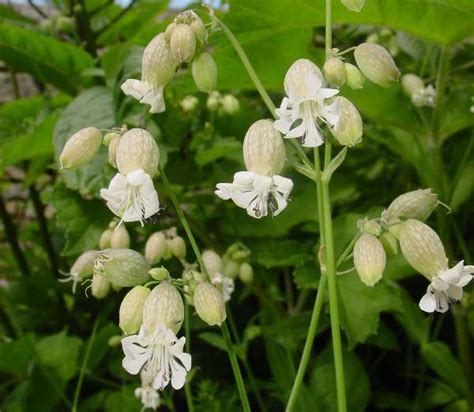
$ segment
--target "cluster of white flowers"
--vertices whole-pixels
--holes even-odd
[[[424,82],[421,78],[414,74],[407,74],[402,77],[402,87],[405,94],[410,97],[413,104],[418,107],[434,107],[435,102],[436,98],[436,92],[435,88],[431,85],[425,86]]]

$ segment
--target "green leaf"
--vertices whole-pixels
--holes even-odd
[[[34,20],[20,13],[13,8],[11,4],[0,4],[0,21],[4,20],[7,22],[25,23],[30,24],[34,24],[35,22]]]
[[[77,371],[78,360],[79,352],[82,342],[79,338],[75,337],[67,336],[65,331],[60,332],[60,333],[46,337],[40,340],[35,346],[37,358],[42,364],[55,370],[63,380],[67,381],[73,377]]]
[[[51,200],[52,205],[56,211],[56,217],[58,224],[65,229],[65,233],[66,243],[61,255],[67,256],[78,255],[84,251],[94,249],[97,247],[100,235],[110,220],[110,216],[103,202],[99,200],[85,200],[77,192],[67,189],[63,183],[58,183],[55,187]]]
[[[218,349],[223,351],[227,351],[227,349],[224,341],[222,337],[222,336],[219,335],[215,333],[209,332],[204,332],[199,334],[199,338],[207,343],[212,346]]]
[[[22,374],[26,374],[28,366],[34,356],[33,349],[34,337],[32,334],[28,334],[17,340],[10,342],[0,343],[0,370],[2,373],[18,375]]]
[[[355,273],[337,276],[338,297],[340,310],[341,325],[345,332],[349,343],[349,348],[353,347],[358,343],[365,342],[369,336],[376,333],[378,328],[381,313],[387,311],[395,311],[399,309],[401,304],[399,298],[392,288],[382,281],[372,288],[368,287],[363,284]]]
[[[50,84],[66,92],[74,94],[80,84],[80,73],[87,68],[93,66],[94,61],[87,53],[80,48],[17,26],[0,23],[0,59],[16,71],[29,73],[43,82]]]
[[[320,274],[320,269],[316,263],[314,259],[310,259],[296,267],[293,273],[294,278],[297,288],[302,289],[312,288],[316,290],[319,284]]]
[[[422,401],[424,409],[430,409],[442,406],[447,404],[457,398],[457,395],[453,391],[451,387],[446,384],[442,382],[436,382],[424,391],[422,397]]]
[[[308,258],[308,252],[306,247],[301,243],[295,240],[266,240],[258,243],[249,243],[249,247],[252,251],[252,260],[267,268],[293,266],[300,264]]]
[[[207,148],[202,148],[196,153],[195,160],[198,165],[202,167],[219,159],[224,158],[231,159],[231,160],[236,158],[236,153],[240,155],[242,148],[242,143],[238,141],[233,137],[227,137],[225,138],[217,138],[212,140],[212,145]]]

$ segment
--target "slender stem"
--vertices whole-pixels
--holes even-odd
[[[223,322],[221,326],[222,333],[227,349],[232,368],[233,370],[237,385],[244,412],[250,412],[251,410],[246,391],[244,382],[241,373],[234,347],[233,346],[229,332],[226,322]]]
[[[84,357],[83,363],[82,363],[78,380],[75,391],[72,408],[71,407],[72,412],[77,412],[80,393],[84,378],[88,362],[96,334],[100,321],[100,314],[96,319],[91,334],[86,350]]]
[[[190,321],[190,317],[189,304],[185,302],[185,315],[184,320],[185,332],[185,336],[186,340],[185,347],[187,353],[190,353],[191,349],[191,338]],[[185,385],[185,392],[187,405],[188,409],[188,412],[193,412],[194,410],[193,398],[191,389],[190,382],[186,380]]]
[[[331,0],[326,0],[326,15],[325,36],[325,42],[326,58],[330,57],[330,55],[332,47],[332,21],[331,4]]]

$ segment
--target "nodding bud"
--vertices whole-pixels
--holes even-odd
[[[266,119],[256,121],[250,127],[245,136],[243,146],[243,154],[244,160],[247,170],[260,174],[268,176],[276,175],[282,170],[286,157],[286,153],[284,143],[280,133],[273,127],[273,121]]]
[[[354,264],[357,272],[362,282],[368,286],[373,287],[382,277],[386,262],[386,254],[382,244],[374,235],[368,234],[363,234],[357,241],[354,248]]]
[[[167,269],[163,267],[158,267],[160,268],[152,268],[149,273],[154,280],[161,281],[171,278]]]
[[[407,75],[403,75],[401,80],[402,88],[404,92],[407,96],[411,97],[418,92],[424,89],[425,86],[423,80],[418,76],[414,74],[405,74]]]
[[[120,139],[120,135],[116,134],[110,141],[108,145],[108,160],[110,165],[116,168],[117,166],[116,160],[117,152],[118,147]]]
[[[185,259],[186,255],[186,245],[185,241],[182,237],[178,236],[175,236],[167,241],[168,248],[170,249],[173,255],[179,259]]]
[[[193,29],[187,24],[177,24],[173,30],[170,37],[170,46],[173,57],[181,63],[186,62],[190,62],[194,55],[196,48],[196,36]]]
[[[232,116],[240,111],[240,105],[239,101],[234,95],[230,94],[226,94],[221,98],[220,103],[222,107],[222,111],[228,115]]]
[[[326,61],[323,67],[324,76],[328,84],[333,87],[340,88],[344,84],[346,80],[345,69],[344,64],[340,58],[336,57],[329,57]]]
[[[157,173],[159,160],[159,149],[154,139],[150,133],[144,129],[134,128],[125,133],[120,139],[117,150],[116,160],[118,169],[121,174],[125,175],[136,170],[141,169],[152,178]]]
[[[286,74],[284,80],[284,86],[286,94],[294,93],[296,96],[300,96],[301,100],[312,99],[313,97],[313,86],[312,82],[315,77],[319,78],[324,87],[324,78],[319,68],[309,60],[305,59],[298,59],[291,65]]]
[[[361,89],[363,86],[364,82],[364,78],[360,70],[354,65],[349,63],[345,63],[344,65],[346,78],[346,83],[350,88],[355,89]]]
[[[99,246],[101,250],[107,249],[111,247],[111,239],[113,232],[113,230],[111,229],[106,229],[101,235],[99,241]]]
[[[205,44],[207,41],[207,32],[204,24],[202,20],[196,15],[194,19],[189,25],[193,30],[196,38],[198,42],[199,42],[201,46]]]
[[[217,273],[222,273],[223,271],[223,262],[221,258],[215,251],[211,250],[205,250],[202,254],[202,259],[205,266],[210,276],[211,276]]]
[[[249,263],[245,262],[240,265],[239,272],[239,276],[240,280],[244,283],[251,283],[253,280],[253,269],[252,267]]]
[[[348,10],[356,12],[360,12],[363,7],[365,3],[365,0],[341,0],[341,2]]]
[[[92,276],[93,272],[94,265],[94,261],[97,257],[98,251],[94,250],[90,250],[82,253],[75,261],[72,266],[70,270],[71,275],[78,279],[79,281],[83,280]]]
[[[106,277],[114,286],[125,287],[132,287],[143,283],[149,280],[149,274],[150,266],[146,259],[139,253],[130,249],[107,249],[100,252],[94,262],[94,273],[99,273]]]
[[[194,306],[199,317],[206,323],[211,326],[218,325],[219,327],[226,318],[226,312],[224,299],[221,291],[220,291],[209,282],[201,282],[196,287],[193,298]]]
[[[153,289],[145,301],[143,312],[143,324],[152,332],[158,325],[163,324],[170,329],[176,334],[181,327],[184,317],[184,306],[182,298],[180,294],[174,286],[169,281],[163,281]]]
[[[234,279],[238,277],[239,273],[239,269],[240,267],[239,263],[232,259],[225,259],[224,261],[224,265],[223,272],[224,276]]]
[[[145,302],[151,291],[146,287],[142,286],[136,286],[126,294],[121,303],[119,311],[119,326],[126,335],[133,334],[139,330],[143,322],[143,311]]]
[[[89,162],[94,158],[100,147],[102,142],[102,134],[96,127],[88,127],[78,131],[68,139],[59,157],[61,169],[70,169],[77,168],[84,165]]]
[[[152,39],[143,52],[142,61],[142,80],[155,87],[163,86],[170,82],[175,74],[178,62],[172,53],[168,42],[165,33],[160,33]]]
[[[154,264],[159,263],[164,256],[168,248],[167,241],[165,234],[161,232],[154,232],[148,239],[145,246],[145,256],[147,260],[150,264]]]
[[[173,22],[169,24],[166,28],[165,33],[165,37],[168,42],[171,40],[171,36],[173,32],[177,25],[177,23],[173,21]]]
[[[383,214],[383,218],[390,222],[391,220],[398,219],[414,219],[424,221],[430,216],[439,203],[438,196],[429,188],[427,189],[419,189],[405,193],[399,196],[394,200],[392,202]]]
[[[368,219],[366,218],[358,222],[359,229],[360,228],[363,232],[364,233],[371,234],[375,236],[379,236],[382,231],[382,225],[375,219]]]
[[[215,89],[217,84],[217,67],[215,62],[213,58],[210,53],[203,52],[194,59],[192,63],[192,76],[196,86],[198,90],[204,92],[209,93]]]
[[[371,43],[364,43],[356,47],[354,52],[354,56],[358,66],[361,71],[369,80],[378,85],[384,87],[388,87],[399,80],[400,72],[389,52],[383,47],[377,44]]]
[[[110,247],[115,249],[122,248],[129,248],[130,244],[130,237],[128,232],[124,225],[122,225],[113,230],[110,240]]]
[[[357,109],[347,98],[340,96],[334,98],[334,104],[339,115],[339,118],[336,124],[330,131],[339,143],[345,146],[353,147],[354,146],[362,141],[363,127],[362,119]]]
[[[104,276],[98,273],[95,273],[92,278],[91,289],[92,296],[93,296],[98,299],[100,299],[105,298],[108,294],[110,290],[111,285],[108,279]]]
[[[444,247],[437,233],[430,227],[421,221],[413,219],[410,219],[400,224],[399,242],[402,253],[408,263],[416,270],[425,276],[430,280],[440,272],[448,269],[448,260],[445,253]]]

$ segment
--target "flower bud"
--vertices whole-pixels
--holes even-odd
[[[118,146],[120,141],[120,137],[117,133],[117,136],[113,137],[110,141],[108,145],[108,160],[110,165],[116,168],[117,166],[116,159]]]
[[[239,275],[239,271],[240,265],[235,261],[231,259],[226,259],[224,262],[224,267],[223,271],[224,276],[234,279]]]
[[[383,87],[388,87],[397,82],[400,76],[400,72],[397,67],[392,57],[386,49],[378,44],[370,43],[362,43],[355,49],[354,54],[355,59],[359,68],[366,77],[374,83]]]
[[[146,300],[143,310],[143,324],[152,332],[159,324],[163,324],[170,329],[176,334],[181,327],[184,317],[184,305],[181,296],[175,287],[169,281],[164,281],[154,288]]]
[[[194,96],[188,95],[183,98],[179,103],[180,106],[184,113],[189,113],[193,112],[198,108],[199,104],[199,100]]]
[[[59,161],[62,169],[71,169],[80,167],[91,161],[95,156],[101,146],[102,138],[102,134],[96,127],[88,127],[78,131],[68,139],[59,157]]]
[[[225,94],[220,101],[222,107],[222,111],[226,114],[230,116],[234,115],[240,111],[240,105],[239,101],[234,95],[230,94]]]
[[[198,90],[204,92],[209,93],[216,88],[217,80],[217,67],[215,62],[213,58],[209,53],[203,52],[194,59],[192,63],[192,76],[196,86]]]
[[[425,221],[428,218],[439,203],[437,194],[433,193],[429,187],[428,189],[419,189],[405,193],[399,196],[392,202],[382,216],[389,221],[393,219],[416,219],[421,221]]]
[[[348,10],[356,12],[360,12],[363,6],[364,6],[365,0],[341,0],[341,2]]]
[[[352,147],[361,142],[362,141],[363,127],[362,119],[357,109],[346,97],[339,96],[335,97],[334,104],[339,115],[339,119],[334,127],[329,129],[339,143],[346,146]]]
[[[402,88],[404,92],[407,96],[411,97],[425,88],[424,83],[422,79],[416,75],[414,74],[407,74],[402,76],[401,82],[402,84]]]
[[[375,219],[370,219],[366,218],[364,219],[359,221],[358,224],[359,228],[365,233],[371,234],[375,236],[379,236],[382,230],[382,227],[380,223]]]
[[[178,61],[174,58],[167,40],[165,33],[160,33],[152,39],[145,49],[142,58],[142,80],[156,87],[163,86],[170,82],[175,74]]]
[[[206,107],[207,107],[209,111],[216,111],[218,108],[221,102],[221,96],[219,92],[218,91],[214,91],[210,93],[208,98],[206,102]]]
[[[115,336],[111,336],[108,341],[108,345],[111,347],[118,347],[121,343],[121,341],[123,337],[120,335],[113,335]]]
[[[189,24],[190,26],[193,30],[196,38],[198,42],[202,45],[204,45],[207,41],[207,32],[204,24],[202,20],[196,15],[192,22]]]
[[[398,254],[398,241],[396,237],[389,232],[385,232],[380,235],[380,238],[379,238],[383,245],[386,252],[389,256],[394,256]]]
[[[173,57],[181,63],[184,62],[190,62],[194,55],[196,48],[196,37],[193,29],[189,25],[185,24],[177,24],[171,34],[170,41],[170,46]]]
[[[119,325],[123,332],[127,335],[136,333],[141,327],[143,320],[143,312],[145,301],[151,292],[147,287],[141,286],[136,286],[127,293],[121,303],[119,311]]]
[[[94,273],[98,273],[104,275],[114,286],[123,287],[132,287],[143,283],[149,280],[149,275],[150,265],[140,253],[130,249],[107,249],[99,252],[94,264]]]
[[[326,80],[329,85],[336,88],[340,88],[346,81],[345,70],[344,64],[340,58],[336,57],[329,57],[326,61],[323,67],[324,76]]]
[[[122,226],[117,227],[112,233],[110,241],[110,247],[113,248],[117,249],[122,248],[129,248],[130,244],[130,237],[128,232],[125,227],[125,225],[120,225]]]
[[[240,265],[239,272],[239,276],[240,280],[244,283],[251,283],[253,280],[253,269],[252,267],[249,263],[245,262]]]
[[[93,272],[94,265],[94,261],[97,257],[98,251],[94,250],[90,250],[82,253],[75,261],[72,266],[70,270],[71,275],[75,277],[80,281],[92,276]]]
[[[177,25],[176,22],[171,22],[166,28],[165,33],[165,37],[168,42],[171,40],[171,36],[173,32]]]
[[[223,269],[223,263],[221,258],[215,251],[211,250],[205,250],[202,254],[202,259],[207,270],[210,276],[211,276],[216,273],[222,273]]]
[[[368,286],[373,287],[382,277],[386,262],[386,254],[382,244],[376,237],[370,234],[363,234],[357,241],[354,248],[354,264],[357,272],[362,282]]]
[[[108,294],[110,290],[110,283],[106,277],[98,273],[95,273],[92,278],[91,289],[92,296],[96,297],[94,298],[100,299],[105,298]]]
[[[179,259],[185,259],[186,255],[186,245],[185,241],[182,237],[178,236],[176,236],[166,242],[170,250],[172,251],[173,255]]]
[[[101,250],[107,249],[111,247],[111,244],[110,244],[113,231],[112,229],[106,229],[101,235],[99,241],[99,246]]]
[[[161,281],[171,278],[167,269],[163,267],[158,267],[160,268],[152,268],[149,272],[150,275],[154,280]]]
[[[220,326],[226,318],[226,314],[225,305],[222,293],[218,289],[208,282],[200,282],[197,286],[194,292],[194,306],[199,317],[210,326],[216,325]]]
[[[144,170],[145,173],[152,177],[157,173],[159,160],[159,149],[154,139],[150,133],[143,129],[134,128],[125,133],[120,139],[117,151],[116,160],[118,169],[121,174],[126,175],[130,172],[140,169]]]
[[[419,220],[410,219],[401,224],[399,238],[400,248],[407,262],[416,270],[431,280],[435,276],[440,272],[449,269],[447,265],[448,261],[445,252],[444,247],[439,237],[433,229]]]
[[[248,130],[245,136],[243,146],[243,154],[245,163],[247,170],[260,174],[270,176],[278,174],[283,167],[286,157],[284,142],[279,132],[274,128],[271,120],[266,119],[260,120],[253,123]]]
[[[167,240],[165,234],[161,232],[154,232],[148,239],[145,246],[145,256],[147,260],[150,264],[154,264],[158,263],[164,256],[166,252],[167,248]]]
[[[349,87],[353,89],[361,89],[363,86],[364,82],[364,78],[362,74],[358,68],[354,65],[349,63],[345,63],[344,65],[346,78],[346,82]]]

